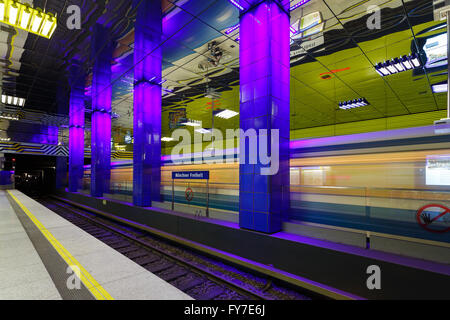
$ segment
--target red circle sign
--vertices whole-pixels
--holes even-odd
[[[194,197],[194,193],[192,189],[190,187],[186,189],[185,194],[186,199],[188,202],[192,201]]]
[[[431,227],[435,221],[444,216],[447,214],[450,214],[450,209],[442,205],[438,204],[430,204],[425,206],[424,206],[417,211],[416,218],[418,223],[421,227],[430,232],[437,233],[445,233],[449,231],[450,231],[450,226],[446,228],[442,229],[436,229]],[[437,215],[435,217],[431,217],[430,213],[426,213],[426,210],[431,208],[436,208],[440,209],[441,212]]]

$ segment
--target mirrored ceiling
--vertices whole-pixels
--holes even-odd
[[[311,0],[291,12],[291,121],[292,139],[412,126],[439,119],[441,115],[445,116],[446,93],[434,93],[431,86],[447,79],[446,49],[447,45],[445,23],[434,20],[433,0]],[[53,113],[68,113],[58,102],[68,89],[66,77],[68,68],[73,60],[81,61],[88,73],[96,54],[90,52],[91,28],[97,22],[107,25],[112,29],[111,41],[117,42],[113,63],[113,110],[116,114],[113,125],[118,140],[132,131],[133,116],[134,18],[141,2],[128,0],[90,1],[34,0],[25,2],[58,14],[58,27],[50,40],[2,24],[1,43],[2,66],[1,71],[3,92],[26,98],[25,108]],[[204,128],[212,127],[212,110],[225,109],[239,112],[239,10],[227,0],[163,0],[163,38],[161,45],[163,52],[163,137],[180,125],[180,119],[187,118],[201,121]],[[411,54],[419,57],[422,67],[386,76],[380,75],[374,67],[378,63]],[[75,4],[81,8],[82,26],[81,30],[69,30],[66,25],[68,6]],[[222,129],[239,127],[239,117],[220,119],[215,117],[214,127]],[[300,33],[299,19],[320,16],[319,26]],[[369,104],[364,107],[342,110],[338,103],[364,97]],[[373,5],[380,9],[380,28],[368,28],[368,21],[374,15]],[[86,84],[86,107],[90,107],[90,76]],[[294,8],[300,0],[294,0],[289,5]]]

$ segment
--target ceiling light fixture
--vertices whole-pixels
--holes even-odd
[[[447,81],[443,81],[432,85],[432,92],[435,93],[443,93],[448,91],[448,86]]]
[[[228,1],[240,10],[243,11],[244,9],[237,1],[233,0],[230,0]]]
[[[378,63],[375,67],[376,71],[382,76],[388,76],[394,74],[421,67],[422,65],[419,58],[418,53],[414,53],[407,56],[405,55],[401,57],[389,60],[383,63]]]
[[[290,25],[290,28],[291,36],[296,34],[297,32],[298,34],[298,27],[299,23],[298,21],[292,25]]]
[[[356,99],[348,101],[340,102],[339,104],[339,108],[343,110],[345,110],[352,109],[369,105],[368,101],[364,98],[358,98],[360,99]]]
[[[202,134],[207,134],[211,133],[211,130],[210,130],[203,128],[199,128],[201,129],[196,129],[195,132]]]
[[[55,25],[56,19],[55,20],[53,16],[47,15],[43,23],[42,32],[41,30],[42,35],[47,36],[51,35],[53,33]]]
[[[9,20],[8,20],[11,25],[16,25],[17,23],[19,10],[19,6],[15,3],[11,3],[9,7],[9,12],[8,17],[9,15]]]
[[[20,27],[23,29],[27,29],[31,21],[32,13],[32,11],[29,6],[24,6],[24,8],[22,12],[22,16],[20,24]]]
[[[302,0],[300,1],[291,7],[290,6],[290,11],[292,11],[302,6],[311,1],[312,0]]]
[[[39,8],[35,9],[27,4],[23,4],[15,0],[0,0],[0,21],[7,24],[41,36],[50,39],[56,29],[57,23],[56,17],[51,13],[42,12]]]
[[[231,110],[225,109],[227,110],[222,110],[218,112],[215,116],[224,119],[230,119],[238,115],[239,113],[236,112]]]
[[[1,97],[1,101],[3,104],[7,104],[17,106],[23,107],[25,104],[25,99],[16,97],[10,96],[3,94]]]
[[[174,141],[174,139],[170,137],[165,137],[161,138],[161,141],[165,142],[169,142]]]
[[[3,21],[5,17],[5,3],[4,1],[0,1],[0,21]]]
[[[225,31],[225,35],[226,33],[227,35],[231,33],[239,28],[240,24],[236,24],[236,25],[230,28]]]
[[[201,127],[201,123],[202,123],[201,121],[193,120],[188,119],[187,121],[182,123],[182,125],[194,127]]]
[[[15,115],[3,113],[0,114],[0,119],[13,120],[19,120],[19,117]]]

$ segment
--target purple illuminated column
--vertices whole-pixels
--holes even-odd
[[[134,126],[133,131],[134,137],[133,201],[136,206],[151,206],[152,201],[160,201],[161,161],[161,110],[162,52],[161,48],[162,26],[162,20],[161,1],[141,1],[137,13],[135,32],[134,59],[135,63],[134,74],[135,81],[134,90]]]
[[[75,62],[73,62],[70,71],[70,81],[69,122],[69,192],[77,192],[80,187],[84,172],[84,137],[85,115],[84,95],[85,81],[85,74],[82,68]]]
[[[58,190],[67,187],[68,165],[68,161],[67,157],[57,156],[56,161],[55,172],[56,170],[55,179],[56,177],[55,189]],[[60,80],[60,85],[57,89],[57,112],[59,115],[68,114],[70,102],[69,104],[69,96],[67,90],[66,85],[62,85]],[[59,127],[56,127],[57,137],[56,144],[63,141],[59,141],[60,129]]]
[[[240,22],[240,125],[243,130],[253,129],[257,131],[258,142],[258,159],[256,164],[252,164],[249,138],[244,145],[241,139],[240,150],[241,156],[245,155],[245,163],[240,162],[240,227],[267,233],[273,233],[281,230],[283,220],[287,217],[289,208],[289,150],[290,128],[290,20],[287,8],[283,7],[289,5],[289,1],[253,1],[251,9],[241,15]],[[272,175],[263,175],[260,169],[269,167],[261,159],[259,151],[271,150],[272,146],[279,151],[279,169],[277,173]],[[261,130],[268,130],[267,138]],[[273,130],[278,130],[279,140]],[[272,157],[271,162],[277,161],[276,157]]]
[[[98,23],[94,28],[92,43],[92,57],[94,60],[92,86],[92,107],[91,130],[91,195],[94,197],[102,197],[104,193],[109,192],[111,152],[111,67],[112,55],[114,47],[114,43],[109,40],[109,31]]]

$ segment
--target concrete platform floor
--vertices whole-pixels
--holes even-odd
[[[193,299],[105,244],[54,213],[50,210],[17,190],[9,191],[0,191],[0,299],[39,300],[61,299],[74,300],[104,299],[160,300],[189,300]]]

